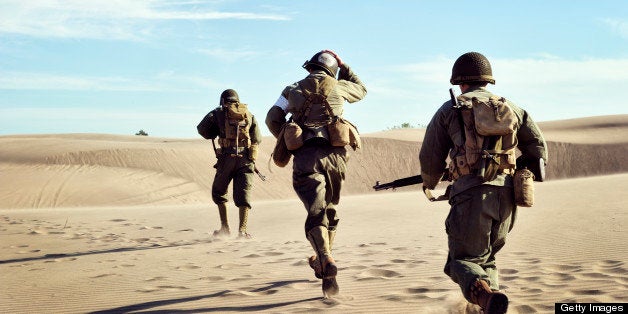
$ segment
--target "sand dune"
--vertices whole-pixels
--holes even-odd
[[[321,299],[320,286],[305,261],[312,251],[303,234],[304,209],[292,190],[290,168],[267,167],[274,140],[265,137],[257,166],[268,176],[267,182],[256,181],[253,209],[249,225],[255,239],[215,238],[208,234],[219,222],[210,194],[215,162],[210,142],[198,139],[177,139],[97,134],[21,135],[0,137],[0,270],[2,274],[0,313],[151,312],[155,313],[240,312],[296,312],[477,313],[477,307],[469,305],[441,270],[447,253],[444,223],[448,207],[445,202],[429,203],[416,187],[377,193],[370,188],[376,180],[386,181],[419,173],[418,154],[423,130],[390,130],[364,136],[364,150],[351,153],[347,182],[340,208],[341,222],[334,253],[339,265],[340,295],[332,299]],[[537,184],[535,207],[521,208],[508,244],[498,258],[503,289],[511,298],[511,313],[553,313],[554,302],[626,302],[628,298],[628,249],[626,245],[626,209],[628,114],[540,123],[550,148],[547,182]],[[230,203],[230,222],[237,223],[237,209]]]
[[[19,189],[9,184],[0,185],[0,208],[15,208],[84,206],[188,204],[211,201],[209,192],[215,171],[213,167],[215,160],[210,142],[202,139],[175,139],[94,134],[64,134],[60,135],[29,135],[0,137],[0,169],[4,182],[15,182]],[[550,155],[547,171],[548,180],[628,172],[628,164],[625,160],[628,153],[628,115],[549,122],[541,125],[549,145]],[[411,129],[407,130],[394,130],[364,135],[364,149],[351,153],[345,195],[371,193],[373,184],[378,180],[383,182],[419,173],[418,154],[424,130]],[[268,163],[275,139],[266,136],[263,141],[257,166],[268,178],[267,182],[257,181],[253,194],[255,199],[280,199],[292,194],[290,165],[282,169]],[[598,137],[601,143],[592,143]]]

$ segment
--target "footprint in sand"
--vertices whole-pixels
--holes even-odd
[[[604,292],[600,290],[594,289],[584,289],[580,290],[572,290],[571,292],[575,294],[576,295],[587,296],[596,295],[600,295],[604,294]]]
[[[367,243],[359,244],[358,247],[365,247],[376,246],[380,246],[387,245],[387,243],[385,242],[374,242],[370,243]]]
[[[383,269],[370,269],[360,273],[355,276],[356,279],[360,281],[365,280],[386,280],[395,278],[404,277],[399,273],[391,270]]]
[[[568,273],[576,273],[582,271],[582,266],[578,265],[560,264],[556,264],[558,265],[552,265],[548,267],[549,270],[553,270],[557,272]]]
[[[231,281],[243,281],[250,280],[252,278],[258,278],[251,275],[244,275],[242,276],[230,279],[228,280]]]
[[[277,256],[285,254],[282,252],[273,251],[270,251],[263,253],[265,256]]]
[[[135,291],[147,293],[159,291],[178,291],[189,290],[189,288],[184,286],[179,286],[163,285],[165,286],[147,287],[143,288]]]
[[[94,276],[93,276],[89,278],[95,279],[107,277],[114,276],[120,276],[119,274],[111,273],[104,273],[106,274],[101,274]]]
[[[111,222],[123,222],[127,220],[125,219],[117,218],[119,219],[114,219],[108,220]]]
[[[215,268],[227,270],[233,269],[246,267],[251,266],[251,264],[237,263],[229,263],[225,264],[222,264],[215,267]]]
[[[258,258],[262,257],[261,255],[257,254],[251,254],[243,256],[243,258]]]
[[[193,264],[189,263],[191,264],[182,265],[184,266],[178,266],[174,268],[177,270],[182,270],[180,269],[188,270],[192,270],[201,268],[200,266]]]
[[[150,282],[158,281],[162,281],[166,279],[167,279],[167,277],[159,276],[155,277],[154,277],[146,279],[143,281]]]
[[[205,280],[213,282],[216,281],[221,281],[225,280],[225,277],[219,276],[208,276],[206,277],[202,277],[198,279],[201,280]]]
[[[598,261],[594,266],[594,270],[595,269],[604,273],[608,273],[615,274],[624,275],[628,274],[628,270],[622,266],[625,264],[621,261],[609,260]]]
[[[291,266],[295,266],[299,267],[301,266],[308,265],[309,267],[309,262],[308,264],[307,260],[301,259],[291,264]]]

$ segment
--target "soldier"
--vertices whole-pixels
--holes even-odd
[[[247,105],[239,102],[238,94],[232,89],[227,89],[220,95],[220,106],[207,114],[197,127],[198,133],[206,139],[211,139],[217,159],[215,176],[212,187],[212,199],[218,207],[221,224],[221,228],[213,232],[214,236],[230,236],[230,230],[227,215],[227,188],[233,179],[233,199],[239,210],[239,223],[238,238],[252,238],[247,231],[247,225],[248,215],[251,208],[250,194],[253,182],[256,159],[261,138],[261,132],[254,116],[247,110]],[[217,136],[220,147],[216,149],[214,141]]]
[[[340,127],[349,127],[348,122],[342,118],[344,101],[352,103],[360,100],[366,96],[366,89],[356,74],[333,51],[325,50],[316,54],[302,65],[309,73],[307,77],[286,87],[277,101],[267,113],[266,124],[275,137],[279,136],[286,121],[286,115],[291,114],[290,121],[295,122],[302,133],[298,138],[302,146],[291,151],[294,156],[293,165],[293,187],[307,210],[307,217],[305,223],[305,235],[312,246],[316,255],[309,257],[309,263],[318,278],[323,279],[323,291],[326,296],[337,294],[339,289],[336,281],[337,267],[331,253],[333,243],[339,219],[335,207],[339,203],[341,187],[345,177],[347,157],[346,142],[338,144],[335,140],[337,123],[342,123]],[[335,74],[340,69],[337,80]]]
[[[466,299],[472,303],[477,304],[487,313],[505,313],[508,306],[508,297],[499,291],[498,276],[495,258],[497,252],[504,246],[507,234],[512,229],[517,209],[513,194],[513,175],[515,168],[515,148],[519,149],[527,160],[547,160],[546,144],[540,130],[527,112],[503,98],[494,95],[486,89],[488,83],[494,84],[491,66],[485,56],[476,52],[462,54],[454,63],[450,83],[459,86],[462,93],[457,99],[462,102],[457,106],[451,101],[445,102],[432,119],[427,128],[419,157],[424,190],[433,190],[446,171],[446,158],[450,156],[449,175],[454,181],[449,192],[450,211],[445,223],[449,250],[444,272],[459,285]],[[477,104],[488,105],[489,124],[496,123],[498,113],[508,118],[507,131],[498,136],[485,130],[480,112],[475,112]],[[466,105],[470,110],[460,109]]]

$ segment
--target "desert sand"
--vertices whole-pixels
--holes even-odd
[[[371,188],[377,179],[383,182],[419,173],[418,156],[424,129],[402,129],[363,135],[363,150],[351,153],[348,176],[339,208],[341,220],[333,252],[339,266],[340,295],[323,300],[320,285],[305,260],[313,252],[303,233],[305,210],[292,189],[290,165],[285,168],[269,167],[268,161],[275,139],[265,137],[257,167],[268,177],[264,183],[256,178],[253,207],[248,224],[254,239],[214,238],[210,233],[219,226],[218,214],[210,195],[215,160],[210,142],[200,139],[181,139],[95,134],[0,135],[0,313],[129,313],[269,312],[274,313],[323,312],[373,313],[478,313],[478,308],[466,302],[456,285],[441,271],[448,251],[444,223],[449,208],[446,202],[429,203],[417,186],[375,193]],[[498,255],[502,289],[511,300],[509,313],[553,313],[555,302],[628,302],[628,214],[626,210],[628,177],[628,114],[539,123],[549,145],[548,180],[536,184],[535,205],[531,208],[521,208],[505,248]],[[237,208],[230,202],[229,217],[233,230],[238,222]]]

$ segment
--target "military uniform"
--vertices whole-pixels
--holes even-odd
[[[496,253],[504,246],[507,235],[514,225],[517,209],[514,199],[512,171],[500,170],[491,180],[486,181],[475,173],[469,173],[458,177],[451,186],[449,202],[451,206],[445,225],[448,238],[449,251],[444,271],[454,282],[458,283],[466,299],[482,306],[487,306],[490,293],[485,294],[484,301],[473,291],[478,291],[484,283],[488,284],[487,291],[499,291],[498,273],[495,258]],[[465,147],[465,131],[461,122],[459,109],[454,108],[453,101],[447,101],[435,114],[427,128],[419,156],[424,188],[433,189],[446,172],[447,166],[446,159],[454,160],[463,153],[458,148]],[[547,160],[546,144],[538,127],[526,111],[506,99],[506,103],[516,115],[515,133],[515,145],[526,157]],[[494,95],[485,88],[473,85],[460,96],[466,98],[488,99]],[[499,295],[505,299],[503,307],[504,312],[508,302],[504,295]]]
[[[226,134],[228,133],[226,120],[227,110],[222,105],[207,114],[198,126],[198,131],[204,138],[214,140],[217,136],[220,147],[216,151],[217,162],[214,166],[216,171],[212,186],[212,200],[218,205],[221,222],[221,229],[214,234],[229,234],[229,226],[226,211],[228,185],[233,181],[233,199],[235,204],[239,209],[240,222],[239,229],[239,236],[250,236],[246,231],[247,226],[248,212],[251,207],[251,191],[253,183],[255,161],[258,146],[261,142],[261,132],[254,116],[250,114],[244,119],[248,129],[248,134],[242,135],[237,144],[234,140],[228,140]]]
[[[286,87],[277,101],[267,114],[266,124],[276,138],[279,134],[282,126],[286,121],[286,114],[292,114],[292,118],[302,127],[304,144],[301,148],[293,151],[293,187],[308,213],[305,223],[305,234],[317,254],[317,262],[331,255],[331,248],[339,220],[335,206],[339,203],[340,193],[347,169],[347,151],[345,147],[330,146],[327,122],[330,116],[341,116],[343,112],[343,105],[346,100],[351,103],[361,100],[366,94],[366,89],[358,77],[345,63],[340,66],[339,77],[335,79],[335,72],[316,67],[310,68],[310,74],[304,79]],[[326,95],[329,108],[319,103],[313,104],[306,110],[306,96],[310,91]]]

